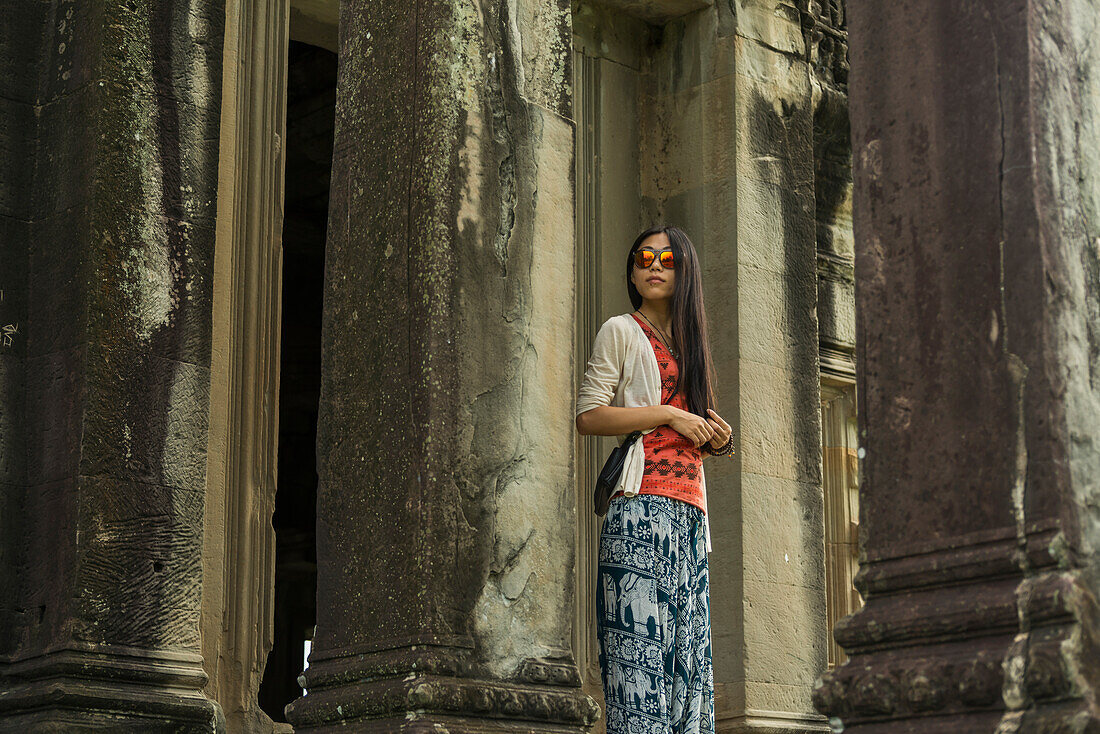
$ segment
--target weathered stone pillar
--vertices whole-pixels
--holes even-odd
[[[1087,0],[1011,0],[1004,2],[881,2],[850,5],[851,101],[856,190],[855,210],[862,477],[860,586],[867,607],[840,624],[835,634],[852,659],[825,678],[815,693],[818,707],[857,732],[1100,732],[1097,698],[1100,687],[1098,590],[1100,393],[1095,380],[1100,340],[1100,268],[1096,246],[1100,232],[1100,115],[1095,40],[1100,11]]]
[[[0,148],[17,166],[5,165],[0,200],[4,324],[15,325],[3,347],[3,584],[0,643],[0,731],[213,731],[219,711],[200,691],[205,680],[199,650],[202,533],[210,350],[210,320],[223,8],[216,0],[53,2],[11,4],[0,13],[0,55],[6,68],[0,91]]]
[[[569,105],[570,6],[555,0],[528,0],[471,7],[457,2],[342,3],[336,134],[326,266],[318,452],[318,628],[304,682],[310,693],[287,707],[297,731],[419,731],[582,731],[596,718],[595,704],[581,692],[570,647],[574,529],[573,483],[573,277],[572,129]]]

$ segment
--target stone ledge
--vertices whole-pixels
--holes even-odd
[[[814,714],[802,714],[774,711],[768,711],[749,709],[743,714],[716,721],[717,732],[721,734],[818,734],[832,731],[825,716]]]

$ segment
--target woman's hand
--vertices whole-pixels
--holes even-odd
[[[731,427],[712,409],[707,408],[711,416],[707,421],[714,431],[716,435],[710,441],[710,447],[716,450],[722,448],[728,441],[732,433]]]
[[[668,406],[673,412],[668,424],[672,428],[690,440],[696,448],[709,441],[713,441],[717,434],[716,430],[711,421],[689,412],[673,406]]]

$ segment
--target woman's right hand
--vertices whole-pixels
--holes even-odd
[[[696,448],[716,437],[716,432],[706,419],[692,413],[670,405],[671,417],[667,423],[672,428],[690,440]]]

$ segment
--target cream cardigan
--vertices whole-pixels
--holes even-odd
[[[595,408],[609,405],[617,407],[642,407],[659,405],[661,401],[661,380],[655,354],[647,336],[632,315],[628,313],[612,317],[605,321],[596,335],[592,351],[579,391],[575,416]],[[636,440],[628,451],[616,491],[621,489],[627,497],[635,497],[641,485],[644,471],[644,449],[641,440]],[[711,551],[711,539],[709,513],[705,512],[705,540],[707,553]],[[706,502],[705,474],[700,466],[700,477],[704,506]],[[623,443],[627,434],[617,436],[619,444]]]

